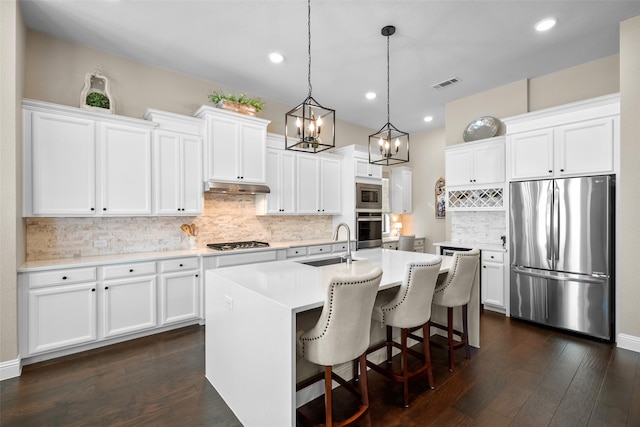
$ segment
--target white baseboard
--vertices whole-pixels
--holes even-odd
[[[20,358],[3,362],[0,362],[0,381],[12,378],[19,377],[21,374],[21,362]]]
[[[619,333],[617,337],[617,346],[620,348],[630,350],[635,352],[640,353],[640,337]]]

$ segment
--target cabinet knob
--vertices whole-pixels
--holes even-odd
[[[62,280],[66,280],[67,278],[67,276],[63,276],[62,279]]]
[[[195,277],[198,278],[199,276],[200,275],[196,274]]]
[[[484,266],[482,267],[486,269],[486,266]]]
[[[564,169],[560,169],[560,172],[564,172]]]
[[[91,291],[94,292],[95,292],[95,288],[92,288]]]
[[[548,173],[552,173],[554,171],[550,170],[549,169]]]
[[[130,269],[129,272],[133,272],[134,270],[135,269]]]
[[[105,290],[108,290],[110,288],[107,286],[105,286]]]
[[[179,264],[179,267],[183,267],[183,264]]]
[[[92,211],[95,211],[95,208],[93,207],[89,209]]]
[[[107,211],[107,208],[103,208],[103,211]]]

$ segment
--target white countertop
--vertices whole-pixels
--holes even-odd
[[[487,250],[505,252],[508,250],[501,244],[483,243],[476,242],[456,241],[445,241],[441,242],[433,243],[433,246],[438,247],[444,247],[463,248],[470,249],[477,248],[481,250]]]
[[[70,268],[96,266],[118,263],[137,262],[155,259],[166,259],[196,256],[228,256],[251,252],[287,249],[293,247],[298,247],[339,243],[346,243],[346,239],[340,239],[336,241],[329,239],[316,239],[312,240],[303,240],[271,243],[269,247],[256,248],[225,251],[218,251],[207,248],[201,248],[190,250],[162,251],[105,255],[69,258],[28,261],[22,264],[17,270],[18,273],[22,273],[38,271],[54,268]]]
[[[221,277],[241,287],[261,295],[295,312],[299,312],[322,306],[326,295],[326,287],[331,277],[361,275],[376,267],[382,268],[383,272],[380,289],[396,286],[402,281],[406,264],[411,261],[432,260],[439,255],[376,248],[359,250],[353,253],[354,262],[349,266],[345,264],[337,264],[321,267],[308,266],[300,262],[327,257],[326,255],[298,258],[294,260],[287,260],[230,267],[208,270],[207,277],[207,287]],[[442,273],[448,271],[451,257],[443,257]]]

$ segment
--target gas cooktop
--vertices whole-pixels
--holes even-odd
[[[242,249],[261,248],[270,246],[269,243],[256,241],[245,241],[241,242],[235,242],[217,243],[207,244],[207,247],[214,250],[223,251]]]

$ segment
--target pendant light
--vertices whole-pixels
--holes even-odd
[[[369,163],[389,166],[395,164],[404,163],[409,161],[409,134],[401,131],[391,124],[390,121],[389,70],[389,37],[394,34],[396,29],[394,26],[386,26],[381,29],[381,34],[387,38],[387,123],[376,133],[369,136],[368,150],[369,152]]]
[[[312,96],[311,73],[311,9],[310,0],[308,0],[308,96],[302,103],[290,111],[285,116],[285,149],[290,150],[315,153],[330,149],[335,147],[335,110],[323,107]]]

